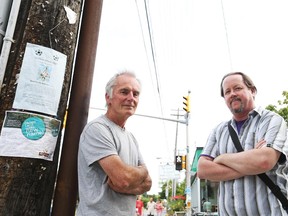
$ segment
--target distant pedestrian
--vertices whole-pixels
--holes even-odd
[[[203,206],[206,201],[205,197],[203,197],[201,201],[201,211],[205,211],[204,210]]]
[[[156,205],[155,207],[156,204],[153,199],[153,197],[151,197],[149,201],[147,203],[147,216],[154,216],[155,215],[155,211]]]
[[[143,203],[141,195],[138,195],[136,202],[136,206],[137,214],[135,215],[139,216],[143,216],[144,203]]]
[[[160,199],[158,199],[155,205],[156,211],[156,216],[162,216],[162,214],[164,207]]]
[[[206,200],[203,204],[203,211],[206,212],[211,212],[212,207],[211,202],[207,200],[207,202]]]

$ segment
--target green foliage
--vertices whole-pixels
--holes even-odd
[[[183,211],[185,208],[185,201],[180,199],[181,200],[171,200],[168,205],[171,210],[176,211]]]
[[[171,180],[169,181],[164,183],[161,188],[161,192],[159,194],[159,198],[164,199],[166,198],[166,189],[168,186],[168,197],[171,197],[172,195],[172,182]],[[186,182],[184,181],[182,182],[181,183],[176,185],[176,195],[184,195],[185,193]]]
[[[165,199],[166,198],[168,202],[168,214],[172,213],[172,215],[174,211],[183,211],[185,208],[185,201],[180,199],[176,200],[171,198],[172,194],[172,182],[171,180],[167,182],[165,182],[162,186],[160,194],[159,192],[159,196],[161,199]],[[174,193],[178,196],[182,196],[185,195],[186,181],[185,183],[185,180],[179,184],[176,185],[176,193]],[[168,186],[168,199],[166,196],[166,189]]]
[[[180,199],[176,200],[175,199],[171,199],[172,193],[172,181],[170,180],[167,182],[163,183],[163,184],[161,188],[161,193],[160,191],[159,195],[153,195],[154,201],[158,200],[159,199],[164,200],[165,198],[168,202],[168,206],[167,210],[168,215],[173,215],[174,211],[183,211],[185,208],[185,201]],[[186,181],[185,183],[185,180],[179,184],[176,185],[176,194],[177,196],[181,196],[185,195]],[[144,194],[142,196],[142,200],[144,203],[145,208],[149,200],[151,196],[146,196],[148,195]],[[168,199],[166,196],[166,188],[168,188]]]
[[[150,199],[151,198],[146,195],[142,195],[142,199],[145,209],[147,205],[147,201],[148,203]]]
[[[166,189],[168,186],[168,197],[171,196],[172,192],[172,186],[171,188],[172,182],[171,180],[168,182],[163,183],[162,187],[161,188],[161,192],[159,194],[159,198],[161,199],[165,199],[166,197]]]
[[[186,183],[184,180],[183,182],[179,184],[176,188],[176,194],[179,195],[184,195],[185,193]]]
[[[271,104],[266,107],[266,109],[271,110],[269,111],[273,111],[283,117],[287,124],[288,126],[288,91],[283,91],[282,94],[284,98],[283,101],[279,100],[278,99],[278,104],[280,107],[275,106],[277,105],[271,105]]]

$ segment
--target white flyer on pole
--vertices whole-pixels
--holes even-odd
[[[46,114],[52,115],[56,115],[58,108],[63,84],[65,71],[66,66],[67,56],[59,52],[49,48],[38,45],[27,43],[22,65],[19,79],[15,97],[13,105],[13,108],[17,109],[34,111]]]
[[[60,130],[61,121],[57,120],[57,119],[45,116],[26,112],[10,111],[6,111],[6,113],[2,128],[0,139],[0,156],[21,157],[43,159],[47,160],[52,161],[58,137]]]

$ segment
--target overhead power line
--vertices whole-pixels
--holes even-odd
[[[142,23],[140,13],[139,6],[137,2],[137,0],[135,0],[135,2],[137,10],[138,18],[140,25],[141,32],[142,36],[142,40],[144,45],[145,52],[148,64],[149,72],[150,72],[150,76],[152,83],[152,84],[154,88],[153,76],[152,78],[152,73],[150,65],[149,57],[145,39],[144,34],[143,26]]]
[[[223,0],[221,0],[222,13],[223,17],[224,25],[226,36],[226,40],[228,52],[230,64],[230,68],[232,72],[233,70],[233,68],[232,59],[230,46],[228,34],[227,25],[225,15],[224,9]]]
[[[146,0],[144,0],[145,10],[145,14],[148,30],[149,38],[149,42],[151,51],[152,61],[155,76],[156,84],[156,91],[158,95],[160,106],[161,114],[163,117],[163,109],[161,97],[161,90],[160,85],[159,76],[156,57],[156,53],[153,36],[151,24],[151,19],[149,13],[148,5]],[[149,57],[148,50],[146,45],[145,38],[143,28],[140,15],[139,8],[137,1],[138,0],[135,0],[135,5],[136,3],[137,10],[140,26],[142,32],[142,36],[146,54],[147,60],[149,64],[149,60],[148,55]],[[151,72],[150,63],[149,65],[148,63],[150,72]]]

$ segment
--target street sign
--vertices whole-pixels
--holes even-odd
[[[174,179],[178,177],[179,179],[179,171],[178,173],[175,169],[175,165],[173,164],[160,164],[159,167],[159,179],[161,180],[165,180]]]

